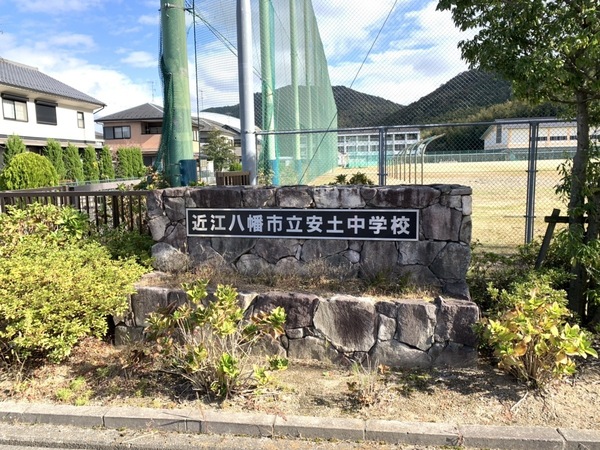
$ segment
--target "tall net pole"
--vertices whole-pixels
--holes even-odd
[[[162,36],[160,62],[164,94],[163,128],[159,153],[163,158],[163,170],[171,186],[181,186],[183,181],[196,181],[195,163],[193,150],[191,114],[191,102],[189,88],[184,0],[161,0],[161,32]],[[192,174],[185,177],[193,179],[181,180],[184,173]]]

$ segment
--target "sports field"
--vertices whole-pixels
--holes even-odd
[[[501,162],[485,162],[465,163],[453,162],[424,164],[423,169],[423,184],[460,184],[473,188],[473,241],[478,241],[487,249],[499,251],[508,251],[525,242],[525,225],[528,161],[503,161]],[[535,213],[534,232],[535,236],[542,236],[547,228],[543,218],[552,212],[553,208],[561,208],[561,214],[565,214],[567,208],[554,192],[555,187],[560,180],[558,168],[563,160],[547,160],[537,162],[535,198]],[[335,176],[345,172],[349,177],[356,172],[364,172],[374,183],[378,182],[377,167],[359,169],[337,169],[334,173],[320,177],[313,184],[326,184],[334,180]],[[401,184],[408,184],[408,171],[406,180],[389,176],[395,172],[388,167],[388,185]],[[417,180],[421,182],[421,169],[420,164],[417,168]],[[411,181],[415,183],[415,170],[414,165],[411,170]]]

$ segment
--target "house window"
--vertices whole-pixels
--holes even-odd
[[[198,129],[193,129],[193,141],[195,142],[199,142],[200,140],[200,133]]]
[[[546,141],[548,140],[547,136],[539,136],[535,139],[538,141]]]
[[[78,127],[81,128],[85,128],[84,112],[77,112],[77,119]]]
[[[2,102],[3,110],[3,114],[5,119],[27,122],[28,120],[27,107],[27,103],[26,99],[19,99],[15,97],[3,97]]]
[[[56,103],[44,101],[36,100],[35,104],[37,120],[37,123],[42,124],[57,125]]]
[[[161,134],[162,132],[162,127],[160,123],[143,123],[142,126],[142,134]]]
[[[496,144],[501,144],[502,142],[502,125],[497,125],[496,128]]]
[[[130,126],[118,126],[114,127],[104,127],[104,138],[108,140],[117,139],[130,139],[131,137]]]
[[[418,138],[418,134],[416,133],[411,133],[407,134],[407,139],[410,140],[417,140]]]
[[[567,136],[561,135],[563,136],[550,136],[550,141],[562,141],[567,140]]]

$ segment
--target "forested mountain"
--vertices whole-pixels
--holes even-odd
[[[403,108],[402,106],[391,101],[378,97],[362,93],[344,86],[333,86],[332,88],[335,102],[338,112],[337,128],[348,128],[370,126],[373,124],[379,124],[387,116]],[[216,107],[206,109],[203,111],[223,114],[239,118],[239,104],[230,106]],[[255,111],[255,121],[258,127],[262,128],[262,98],[260,93],[254,93]],[[289,90],[289,86],[282,88],[285,95],[290,95],[284,91]]]
[[[476,113],[482,109],[492,105],[506,102],[512,98],[512,89],[510,83],[495,75],[477,70],[470,70],[461,73],[450,80],[431,93],[386,117],[377,125],[397,125],[442,123],[456,120]]]

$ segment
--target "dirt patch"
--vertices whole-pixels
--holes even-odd
[[[85,405],[138,406],[164,408],[190,407],[231,411],[262,412],[269,414],[392,419],[406,421],[443,422],[450,423],[565,427],[585,429],[600,429],[600,416],[596,413],[600,400],[600,363],[595,359],[581,360],[577,376],[554,383],[543,393],[535,392],[494,368],[488,361],[481,361],[477,368],[438,368],[421,371],[396,371],[333,366],[314,361],[291,361],[288,370],[273,373],[273,380],[269,387],[221,403],[209,402],[200,398],[172,375],[153,370],[150,362],[138,349],[114,347],[102,341],[88,339],[78,346],[67,361],[59,365],[45,364],[20,375],[4,372],[0,384],[1,400],[60,403]]]

